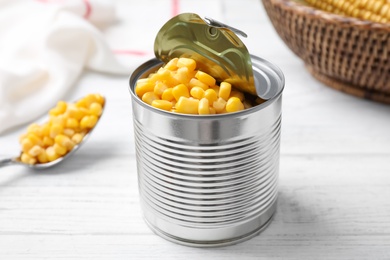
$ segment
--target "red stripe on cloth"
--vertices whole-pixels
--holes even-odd
[[[139,50],[113,50],[113,53],[118,54],[124,54],[129,55],[142,56],[149,55],[150,53],[145,51]]]
[[[92,7],[89,1],[90,0],[83,0],[84,4],[85,4],[86,10],[84,16],[85,19],[88,19],[90,16],[92,12]]]
[[[173,17],[179,14],[179,0],[171,0],[171,16]]]

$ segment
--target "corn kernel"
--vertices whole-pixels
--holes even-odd
[[[226,82],[222,82],[220,85],[219,93],[219,97],[223,98],[226,102],[228,100],[231,92],[231,84]]]
[[[138,97],[142,98],[143,95],[148,92],[153,92],[154,90],[154,84],[148,79],[141,79],[137,81],[137,84],[135,88],[135,93],[136,93]]]
[[[191,99],[183,96],[181,96],[177,102],[175,107],[176,109],[179,113],[190,114],[198,114],[198,110],[199,100],[195,99]]]
[[[102,105],[105,103],[105,100],[103,96],[99,94],[94,94],[95,100],[97,102]]]
[[[204,97],[208,99],[209,103],[209,104],[213,104],[213,102],[215,102],[218,98],[218,96],[216,92],[212,89],[207,89],[204,94]]]
[[[75,134],[75,130],[74,130],[70,128],[66,128],[63,130],[63,134],[69,137],[71,137]]]
[[[201,99],[203,98],[205,91],[200,87],[193,87],[190,91],[191,96],[200,100]]]
[[[188,84],[190,80],[189,71],[187,67],[180,67],[182,68],[178,68],[178,69],[174,75],[173,78],[177,80],[179,83],[184,84]]]
[[[235,90],[232,90],[230,94],[230,97],[235,97],[239,98],[242,103],[245,99],[245,96],[243,92]]]
[[[49,115],[54,116],[60,115],[62,112],[61,110],[56,107],[54,108],[53,108],[49,111]]]
[[[61,155],[57,154],[54,148],[54,146],[51,146],[46,149],[47,160],[50,162],[55,160],[59,158],[60,156]]]
[[[76,107],[80,108],[84,107],[82,108],[87,108],[89,105],[86,99],[85,98],[81,98],[83,99],[78,100],[75,105],[76,105]]]
[[[85,116],[81,119],[80,123],[80,127],[83,129],[93,128],[96,124],[98,119],[95,115],[88,115],[90,116]]]
[[[84,114],[78,107],[74,106],[70,107],[67,111],[69,117],[74,119],[79,120],[84,116]]]
[[[46,123],[42,125],[41,130],[41,137],[44,137],[49,136],[50,132],[51,124],[50,122],[48,123]]]
[[[212,86],[214,86],[216,82],[215,78],[214,78],[210,75],[206,73],[201,71],[197,71],[197,73],[195,75],[196,78],[207,85],[211,87]]]
[[[54,139],[57,135],[62,133],[64,128],[62,125],[58,124],[53,124],[50,129],[50,135],[49,133],[50,138],[53,138]]]
[[[190,88],[197,87],[199,87],[206,91],[209,88],[208,85],[207,85],[199,80],[195,78],[191,78],[191,80],[190,80],[188,85],[189,85]]]
[[[60,145],[62,147],[66,148],[68,151],[72,149],[74,145],[73,144],[73,143],[69,137],[65,135],[57,135],[54,140],[56,144]]]
[[[151,105],[151,102],[152,104],[153,100],[157,100],[160,98],[153,92],[149,92],[145,93],[142,97],[142,101],[143,101],[148,104]]]
[[[51,138],[47,136],[46,135],[43,139],[43,146],[46,147],[52,146],[54,144],[54,140]]]
[[[94,115],[98,117],[102,114],[103,109],[101,104],[96,102],[93,102],[89,107],[89,111],[91,115]]]
[[[33,146],[28,152],[28,155],[32,156],[30,157],[35,157],[39,155],[39,154],[43,152],[44,149],[40,146],[38,145]]]
[[[164,100],[171,101],[175,99],[173,95],[173,89],[171,88],[169,88],[165,90],[162,94],[161,98]]]
[[[177,67],[181,68],[182,67],[187,67],[188,69],[188,71],[194,71],[196,67],[196,63],[195,60],[188,58],[179,58],[177,62]]]
[[[71,139],[75,144],[78,144],[83,140],[84,136],[82,133],[77,133],[73,135]]]
[[[21,141],[21,148],[23,152],[27,153],[34,145],[32,141],[28,138],[27,137],[25,138]]]
[[[66,154],[67,153],[67,149],[64,147],[56,143],[53,146],[53,148],[56,154],[60,155],[61,156]]]
[[[198,114],[201,115],[205,115],[210,114],[209,104],[209,100],[207,98],[203,98],[199,101],[198,108]]]
[[[215,100],[213,103],[213,106],[217,114],[218,113],[222,113],[224,110],[226,105],[226,101],[224,99],[220,98],[218,98],[216,102]]]
[[[21,158],[20,156],[20,160],[24,163],[29,164],[34,164],[36,163],[36,159],[32,157],[26,153],[22,153]]]
[[[161,82],[157,82],[154,87],[154,93],[160,97],[161,97],[163,93],[168,87],[167,85]]]
[[[37,161],[40,163],[46,163],[50,160],[48,160],[46,150],[44,149],[37,157]]]
[[[173,88],[172,93],[174,97],[177,101],[181,98],[179,97],[184,97],[188,98],[189,96],[189,92],[187,86],[183,84],[179,84]]]
[[[27,137],[31,142],[34,145],[42,145],[42,140],[36,135],[32,133],[29,133],[27,136]]]
[[[70,118],[67,118],[65,126],[66,126],[66,128],[70,129],[74,129],[78,127],[79,127],[79,121],[77,119],[69,117]]]
[[[151,105],[154,107],[164,110],[169,111],[172,109],[172,103],[170,101],[164,100],[154,100]]]
[[[173,71],[177,69],[178,68],[177,66],[178,58],[174,58],[170,60],[164,67],[165,69]]]
[[[230,113],[240,111],[244,109],[244,106],[240,99],[236,97],[233,97],[229,98],[226,104],[226,111]]]
[[[41,126],[37,125],[39,124],[34,123],[30,125],[29,125],[27,129],[27,133],[33,133],[38,136],[40,136],[38,137],[42,136]]]

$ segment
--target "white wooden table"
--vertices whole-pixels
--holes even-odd
[[[363,100],[335,91],[314,80],[304,68],[303,63],[287,48],[274,31],[259,0],[234,1],[230,0],[194,1],[180,0],[177,7],[179,12],[189,11],[219,19],[223,22],[245,31],[250,37],[244,40],[250,52],[274,63],[282,69],[287,80],[283,98],[283,116],[280,169],[280,188],[277,212],[271,225],[257,237],[233,246],[209,249],[191,248],[174,244],[155,235],[144,223],[139,203],[130,98],[127,77],[114,77],[87,72],[65,99],[70,101],[91,92],[99,92],[107,97],[107,106],[101,122],[87,143],[73,158],[51,170],[36,172],[17,166],[0,168],[0,259],[210,259],[390,259],[390,106]],[[171,1],[145,0],[136,5],[125,0],[116,1],[121,22],[104,31],[113,49],[138,49],[152,52],[154,38],[157,31],[168,18]],[[0,137],[0,157],[19,154],[18,135],[24,131],[23,127]],[[162,12],[161,16],[147,14],[147,10]]]

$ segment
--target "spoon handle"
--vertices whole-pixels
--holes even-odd
[[[13,159],[11,158],[8,158],[4,159],[0,159],[0,168],[6,166],[11,165],[13,163]]]

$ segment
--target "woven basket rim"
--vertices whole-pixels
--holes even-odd
[[[315,17],[331,23],[336,23],[342,26],[348,26],[359,27],[359,29],[376,30],[384,30],[390,32],[390,23],[380,23],[366,20],[362,20],[357,18],[344,16],[324,11],[298,2],[294,0],[269,0],[273,5],[277,5],[281,8],[287,9],[301,14],[306,16]]]

